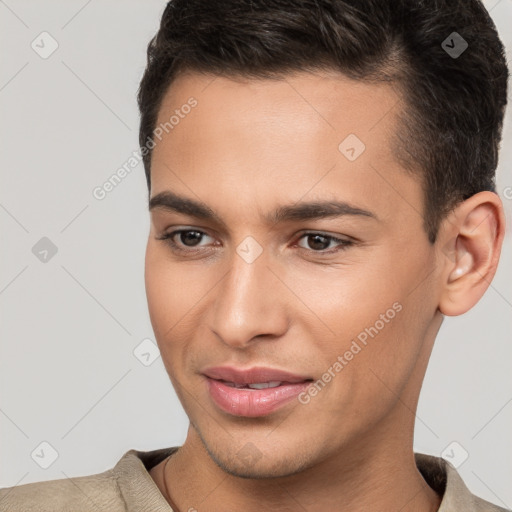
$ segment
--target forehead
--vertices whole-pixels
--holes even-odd
[[[366,142],[370,139],[383,150],[387,149],[389,136],[395,127],[395,114],[399,109],[400,99],[392,86],[384,83],[376,84],[352,80],[334,71],[298,72],[276,79],[261,79],[231,78],[187,72],[177,78],[168,89],[160,107],[157,124],[164,124],[176,110],[180,110],[192,96],[198,104],[188,116],[194,120],[186,124],[201,124],[203,130],[195,136],[206,133],[210,139],[215,133],[219,139],[234,132],[239,137],[246,135],[249,140],[256,139],[268,142],[288,138],[286,146],[291,147],[297,141],[307,140],[309,149],[317,142],[316,137],[336,140],[351,132]],[[181,131],[176,124],[172,131],[177,143]]]
[[[204,200],[215,195],[235,204],[238,197],[243,196],[246,204],[263,205],[278,202],[283,204],[283,195],[290,201],[296,201],[308,194],[308,199],[340,198],[370,209],[380,208],[385,217],[390,211],[390,200],[395,204],[395,210],[422,202],[419,186],[398,164],[391,149],[391,140],[397,129],[397,115],[402,107],[400,98],[389,84],[374,84],[351,80],[335,72],[309,73],[302,72],[287,75],[281,79],[236,79],[188,72],[175,80],[165,95],[158,115],[157,126],[167,126],[153,151],[152,166],[152,196],[166,189],[177,189],[190,196],[190,192]],[[402,197],[404,205],[397,205],[397,194]],[[174,114],[172,126],[168,122]]]

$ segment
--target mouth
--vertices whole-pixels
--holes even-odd
[[[257,417],[268,415],[290,402],[308,387],[313,380],[311,377],[296,375],[280,370],[262,367],[257,367],[246,370],[229,367],[217,367],[204,370],[203,374],[206,378],[207,386],[210,397],[215,405],[222,411],[234,416]]]
[[[239,384],[232,382],[222,381],[226,386],[233,387],[239,389],[263,389],[274,388],[282,385],[284,383],[279,381],[275,381],[260,383],[243,384]]]

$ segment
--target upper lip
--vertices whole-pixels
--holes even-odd
[[[263,383],[275,381],[293,383],[302,382],[308,380],[312,380],[310,377],[297,375],[286,371],[265,367],[255,367],[244,369],[226,366],[218,366],[205,369],[202,373],[206,376],[213,379],[220,380],[237,384],[246,384]]]

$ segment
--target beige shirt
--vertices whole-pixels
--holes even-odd
[[[93,512],[97,511],[114,512],[173,512],[148,471],[178,449],[178,446],[150,451],[140,451],[133,449],[126,452],[113,468],[101,473],[85,476],[31,483],[0,489],[0,512]],[[417,466],[427,483],[443,498],[438,512],[479,512],[506,512],[507,509],[496,506],[472,494],[465,485],[454,467],[443,459],[428,455],[416,453],[415,457]]]

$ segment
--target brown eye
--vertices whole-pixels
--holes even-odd
[[[208,237],[210,236],[201,231],[193,229],[182,229],[180,230],[176,230],[165,234],[156,238],[159,240],[163,240],[170,246],[172,250],[179,252],[193,251],[197,247],[199,250],[207,245],[202,243],[204,237]]]
[[[316,250],[323,250],[327,249],[330,243],[330,239],[328,237],[321,235],[315,234],[313,235],[307,235],[307,243],[310,248]]]
[[[306,247],[299,244],[301,248],[309,250],[313,252],[325,253],[329,254],[334,252],[338,252],[347,248],[354,243],[350,240],[341,239],[333,236],[320,233],[306,233],[300,239],[306,239]],[[326,251],[333,242],[338,246],[333,249],[332,246]]]
[[[193,247],[197,245],[202,239],[203,233],[196,231],[189,230],[187,231],[181,231],[178,233],[180,242],[184,245],[189,247]]]

